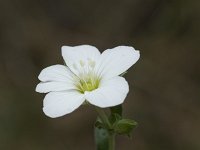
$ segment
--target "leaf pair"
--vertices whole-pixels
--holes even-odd
[[[97,120],[95,124],[95,138],[97,146],[97,150],[107,150],[109,146],[109,136],[113,134],[116,135],[116,134],[121,135],[126,135],[129,137],[131,137],[131,133],[133,129],[137,126],[137,122],[133,120],[129,119],[124,119],[122,116],[122,105],[117,105],[119,106],[112,107],[110,108],[110,112],[111,112],[109,117],[108,118],[109,124],[110,122],[110,127],[106,124],[99,118],[97,118]]]
[[[132,130],[139,124],[135,121],[130,119],[123,119],[122,116],[122,105],[117,105],[119,106],[111,107],[110,110],[111,110],[110,121],[113,122],[113,128],[115,133],[122,135],[128,135],[130,138]]]

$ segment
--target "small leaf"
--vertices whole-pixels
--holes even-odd
[[[116,123],[114,127],[114,131],[119,134],[124,134],[130,136],[131,133],[133,129],[137,126],[137,122],[133,121],[135,120],[126,119],[122,119],[117,122]]]
[[[94,125],[96,126],[94,127],[100,128],[104,128],[104,127],[103,123],[99,120],[97,120]]]
[[[99,128],[95,127],[95,138],[96,146],[97,150],[108,150],[109,146],[109,141],[108,143],[109,139],[109,134],[107,130],[102,128]]]
[[[112,125],[117,124],[115,123],[122,119],[122,118],[119,114],[113,113],[109,116],[109,120]]]

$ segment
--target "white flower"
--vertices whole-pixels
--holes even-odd
[[[130,68],[134,64],[136,63],[140,56],[139,51],[136,51],[133,47],[123,46],[119,46],[112,49],[107,49],[101,54],[97,48],[93,46],[87,45],[74,46],[76,47],[64,46],[62,48],[62,55],[67,66],[63,65],[54,65],[46,68],[42,70],[38,78],[41,82],[36,86],[36,91],[42,93],[48,93],[44,99],[43,106],[43,110],[46,115],[53,118],[59,117],[69,113],[73,111],[86,101],[91,104],[102,108],[115,106],[121,104],[126,97],[129,90],[129,87],[127,82],[124,77],[118,76]]]

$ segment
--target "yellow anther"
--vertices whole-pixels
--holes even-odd
[[[80,60],[79,62],[82,68],[83,67],[84,67],[85,64],[83,60]]]
[[[88,63],[91,68],[94,68],[96,63],[94,62],[96,61],[89,60],[89,62]]]

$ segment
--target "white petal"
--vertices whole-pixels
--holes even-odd
[[[105,80],[101,83],[99,88],[93,91],[89,92],[85,92],[85,96],[86,100],[90,102],[92,104],[102,108],[114,106],[121,104],[125,99],[129,90],[129,87],[127,81],[122,77],[117,76],[117,77],[112,78],[108,80]]]
[[[52,118],[54,118],[62,116],[67,114],[73,111],[79,107],[84,101],[84,95],[74,90],[73,91],[59,92],[51,92],[46,95],[43,102],[43,112],[48,116]]]
[[[123,46],[119,46],[112,49],[108,49],[103,52],[97,64],[96,68],[95,68],[97,73],[104,78],[108,79],[109,78],[120,75],[121,74],[127,70],[134,64],[136,63],[140,56],[140,55],[139,51],[136,51],[133,47]]]
[[[69,68],[63,65],[52,65],[54,66],[50,66],[42,70],[38,78],[39,78],[39,80],[44,82],[51,81],[66,81],[71,82],[73,78],[73,74],[69,69]]]
[[[38,84],[36,88],[36,92],[43,93],[47,93],[53,91],[60,91],[69,90],[76,89],[75,85],[71,83],[63,82],[65,81],[61,82],[57,82],[53,81],[51,82],[42,82]]]
[[[79,70],[80,72],[81,63],[79,62],[84,62],[82,63],[87,64],[88,62],[88,60],[96,61],[100,56],[100,52],[99,51],[96,47],[88,45],[82,45],[78,46],[73,46],[75,47],[67,46],[62,46],[62,55],[67,65],[70,69],[71,71],[77,75],[79,75]]]

